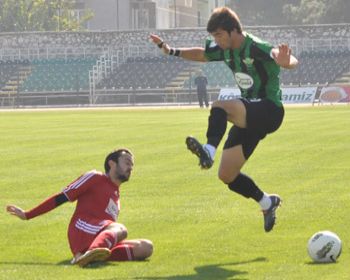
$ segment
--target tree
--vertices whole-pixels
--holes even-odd
[[[75,8],[75,1],[71,0],[15,0],[17,1],[9,0],[0,0],[0,32],[40,31],[74,31],[83,29],[84,23],[93,17],[92,11],[86,10],[80,18],[74,14]]]
[[[350,17],[349,13],[350,9],[350,1],[348,0],[327,0],[326,3],[327,11],[325,15],[322,19],[322,23],[350,23]]]
[[[350,0],[231,0],[226,2],[239,14],[242,21],[246,25],[280,25],[291,24],[295,25],[300,24],[311,24],[334,23],[350,23],[350,15],[349,17],[350,4]]]
[[[320,19],[325,15],[326,11],[326,5],[324,0],[301,0],[300,5],[286,4],[283,8],[283,16],[287,19],[287,23],[294,24],[313,24],[320,23]]]

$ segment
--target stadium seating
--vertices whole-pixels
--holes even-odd
[[[0,92],[2,93],[9,94],[16,93],[18,85],[27,77],[23,74],[23,68],[29,66],[30,63],[29,60],[19,60],[15,59],[17,60],[0,60]]]
[[[281,75],[281,80],[283,84],[288,85],[292,84],[297,85],[320,84],[324,84],[333,83],[342,73],[350,71],[350,50],[342,50],[336,51],[326,50],[324,51],[306,51],[301,53],[298,58],[299,60],[299,65],[296,69],[291,71],[287,70],[282,70]]]
[[[176,57],[164,56],[159,57],[137,57],[135,58],[131,57],[126,60],[126,63],[121,64],[111,75],[100,82],[97,88],[106,88],[127,89],[131,88],[136,89],[159,88],[164,88],[184,69],[189,66],[189,63]]]
[[[149,30],[123,31],[81,32],[36,32],[14,33],[5,33],[0,35],[0,49],[24,49],[29,47],[34,48],[65,48],[69,47],[77,49],[82,48],[112,48],[132,46],[144,46],[148,44],[149,40],[149,34],[153,32],[158,34],[167,42],[177,46],[188,46],[201,44],[208,35],[205,28],[188,28],[184,29],[157,30],[155,31]],[[346,24],[303,25],[297,26],[245,26],[245,30],[261,37],[261,38],[272,42],[291,41],[307,39],[340,38],[350,39],[350,23]]]
[[[160,57],[129,57],[126,62],[119,65],[110,76],[104,78],[97,86],[98,89],[140,89],[165,88],[181,73],[189,67],[191,63],[175,57],[159,56]],[[96,58],[76,58],[74,59],[36,59],[31,62],[32,72],[20,87],[20,92],[80,91],[89,89],[88,73],[96,62]],[[300,64],[298,68],[292,71],[286,70],[281,70],[281,82],[285,85],[295,85],[324,84],[334,82],[336,78],[345,71],[349,71],[350,63],[350,51],[314,51],[302,52],[299,56]],[[196,63],[197,69],[201,69],[208,79],[208,88],[215,88],[234,87],[235,83],[231,72],[225,64],[217,62],[202,64]],[[18,68],[18,63],[2,62],[0,69],[6,69],[6,75],[2,75],[1,82],[3,85],[8,76],[15,73]],[[184,88],[194,87],[194,79],[197,73],[193,72],[186,75],[180,86]]]
[[[31,62],[32,69],[31,73],[21,86],[20,90],[26,92],[73,91],[87,90],[89,87],[88,73],[89,71],[95,63],[96,59],[94,58],[82,58],[66,59],[68,60],[57,58],[59,59],[36,59]]]
[[[208,87],[214,88],[218,88],[231,87],[235,86],[235,83],[232,72],[223,62],[209,62],[211,63],[200,64],[199,68],[202,72],[207,78],[208,82]],[[190,87],[195,88],[194,80],[196,77],[196,73],[193,73],[192,77],[191,79],[187,79],[184,84],[184,88],[188,88]]]
[[[195,71],[201,69],[208,78],[210,88],[230,87],[235,86],[231,71],[223,64],[214,62],[206,64],[193,63],[174,57],[162,56],[159,51],[149,40],[149,33],[158,33],[166,42],[175,47],[198,46],[203,44],[205,39],[208,35],[204,28],[157,30],[153,32],[148,30],[126,31],[86,32],[46,32],[8,33],[0,34],[0,85],[2,90],[13,77],[20,77],[20,92],[55,92],[59,91],[72,92],[89,90],[89,72],[96,63],[97,58],[105,54],[118,57],[118,66],[113,68],[113,72],[108,72],[104,79],[96,81],[96,89],[135,89],[168,88],[176,81],[177,88],[194,88],[193,80],[196,75]],[[350,60],[349,54],[350,24],[331,25],[273,26],[246,27],[245,30],[273,43],[286,42],[290,43],[300,62],[299,67],[293,71],[281,70],[281,82],[285,85],[300,85],[332,83],[345,72],[350,72],[349,66]],[[28,75],[20,74],[23,66],[31,66]]]
[[[15,75],[18,65],[16,62],[10,61],[0,61],[0,88],[1,90],[4,86],[5,88],[6,83],[10,78],[11,76]]]

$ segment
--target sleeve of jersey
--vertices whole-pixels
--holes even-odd
[[[25,212],[25,215],[28,220],[38,216],[46,213],[52,210],[63,203],[67,201],[67,199],[61,192],[48,198],[37,206],[30,210]]]
[[[66,187],[63,191],[64,195],[65,194],[69,201],[74,201],[82,194],[92,187],[97,179],[96,172],[92,171],[90,171],[81,176],[74,181]]]
[[[209,37],[206,41],[205,46],[205,51],[204,55],[208,61],[223,61],[224,59],[224,54],[223,50],[211,39]]]

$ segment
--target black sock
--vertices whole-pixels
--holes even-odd
[[[247,198],[252,198],[256,201],[259,202],[262,198],[264,194],[258,187],[251,178],[246,175],[242,173],[240,173],[233,182],[229,183],[228,185],[229,189]]]
[[[227,125],[227,114],[224,109],[216,107],[215,107],[211,109],[210,115],[208,121],[207,139],[208,139],[207,143],[217,148],[221,140],[225,133]]]

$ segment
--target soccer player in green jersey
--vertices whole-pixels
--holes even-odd
[[[276,218],[276,210],[282,201],[277,194],[268,194],[262,191],[251,178],[240,171],[258,144],[266,135],[275,131],[280,127],[284,116],[279,79],[280,67],[292,69],[298,64],[298,60],[291,54],[291,50],[285,43],[275,47],[242,30],[242,26],[236,13],[227,7],[222,7],[214,10],[207,24],[207,30],[213,38],[206,41],[205,48],[200,47],[184,48],[172,48],[156,35],[152,34],[151,39],[165,54],[178,56],[188,60],[203,62],[216,61],[223,61],[232,71],[237,84],[241,91],[241,98],[230,100],[218,100],[213,102],[208,121],[207,138],[207,143],[203,145],[192,136],[187,137],[186,142],[188,149],[198,157],[202,168],[207,169],[213,165],[216,150],[226,131],[227,121],[233,124],[229,132],[222,155],[218,174],[219,178],[233,191],[247,198],[251,198],[260,204],[264,218],[264,228],[266,232],[272,231]]]

